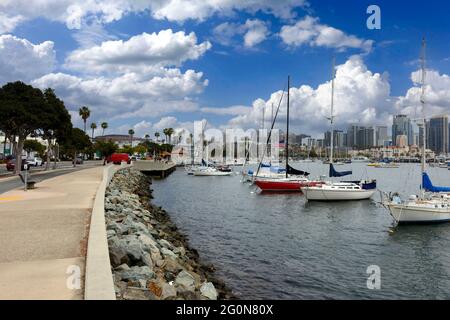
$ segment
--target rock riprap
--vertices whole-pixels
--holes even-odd
[[[171,221],[169,216],[162,208],[151,205],[151,178],[132,168],[127,168],[117,171],[106,191],[105,200],[105,217],[111,265],[113,273],[116,295],[117,299],[134,300],[190,299],[202,300],[229,299],[236,298],[222,281],[213,275],[215,268],[211,265],[205,265],[201,263],[197,251],[189,246],[187,239]]]

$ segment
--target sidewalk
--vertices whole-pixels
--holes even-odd
[[[27,191],[15,190],[0,194],[0,299],[83,299],[84,271],[87,241],[91,211],[97,189],[102,179],[103,167],[95,167],[52,178],[37,184],[37,189]],[[79,267],[82,276],[80,280],[81,285],[79,289],[68,288],[67,282],[77,285],[75,281],[69,281],[76,278],[72,266]]]

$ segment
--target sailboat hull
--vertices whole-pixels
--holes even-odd
[[[437,209],[400,205],[392,205],[388,205],[391,214],[396,221],[400,224],[428,224],[450,222],[450,212],[448,208]]]
[[[319,185],[321,182],[302,180],[283,180],[279,179],[278,181],[275,179],[267,180],[256,180],[255,183],[263,192],[301,192],[302,187]]]
[[[377,190],[363,190],[365,189],[357,190],[338,190],[326,189],[314,187],[303,187],[302,190],[305,196],[308,201],[340,201],[359,200],[363,200],[371,198],[376,191]]]

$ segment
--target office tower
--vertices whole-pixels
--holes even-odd
[[[441,154],[448,154],[449,136],[448,116],[446,115],[444,116],[440,116],[434,117],[429,120],[428,136],[427,141],[427,147],[433,151],[438,155]]]
[[[397,137],[399,135],[403,135],[407,136],[408,144],[408,145],[412,145],[413,143],[413,135],[412,131],[411,120],[405,115],[398,115],[393,118],[392,132],[392,140],[394,145],[396,145]]]

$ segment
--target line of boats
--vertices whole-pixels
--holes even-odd
[[[370,199],[377,191],[377,181],[369,178],[363,180],[349,181],[335,181],[322,176],[318,179],[310,179],[308,172],[296,169],[289,165],[289,105],[290,77],[288,77],[287,94],[287,114],[285,150],[285,164],[283,168],[280,164],[269,162],[264,165],[264,152],[261,158],[256,171],[245,169],[245,163],[242,170],[242,181],[248,181],[255,185],[263,192],[299,192],[303,193],[307,201],[352,201]],[[440,187],[434,186],[425,169],[425,143],[423,143],[421,164],[422,172],[422,183],[420,187],[420,195],[413,195],[403,201],[398,193],[391,193],[381,192],[381,204],[388,209],[397,224],[416,223],[430,223],[450,221],[450,187]],[[189,168],[187,173],[196,176],[224,176],[231,175],[232,171],[230,167],[211,166],[203,161],[202,166]],[[329,178],[341,178],[352,174],[352,171],[337,172],[333,160],[333,134],[331,134],[329,169]],[[421,95],[420,99],[423,115],[425,107],[425,79],[426,75],[425,64],[425,40],[422,40],[422,70]],[[331,125],[331,132],[334,132],[334,90],[335,68],[333,63],[331,86],[331,111],[328,119]],[[378,168],[399,168],[397,163],[370,163],[367,165]],[[284,90],[271,126],[273,128],[284,94]],[[425,135],[426,130],[422,130],[423,137],[422,141],[426,142]],[[367,158],[361,157],[359,162],[367,162]],[[423,120],[422,126],[425,127],[425,114]],[[270,139],[270,132],[267,141],[268,146]]]

